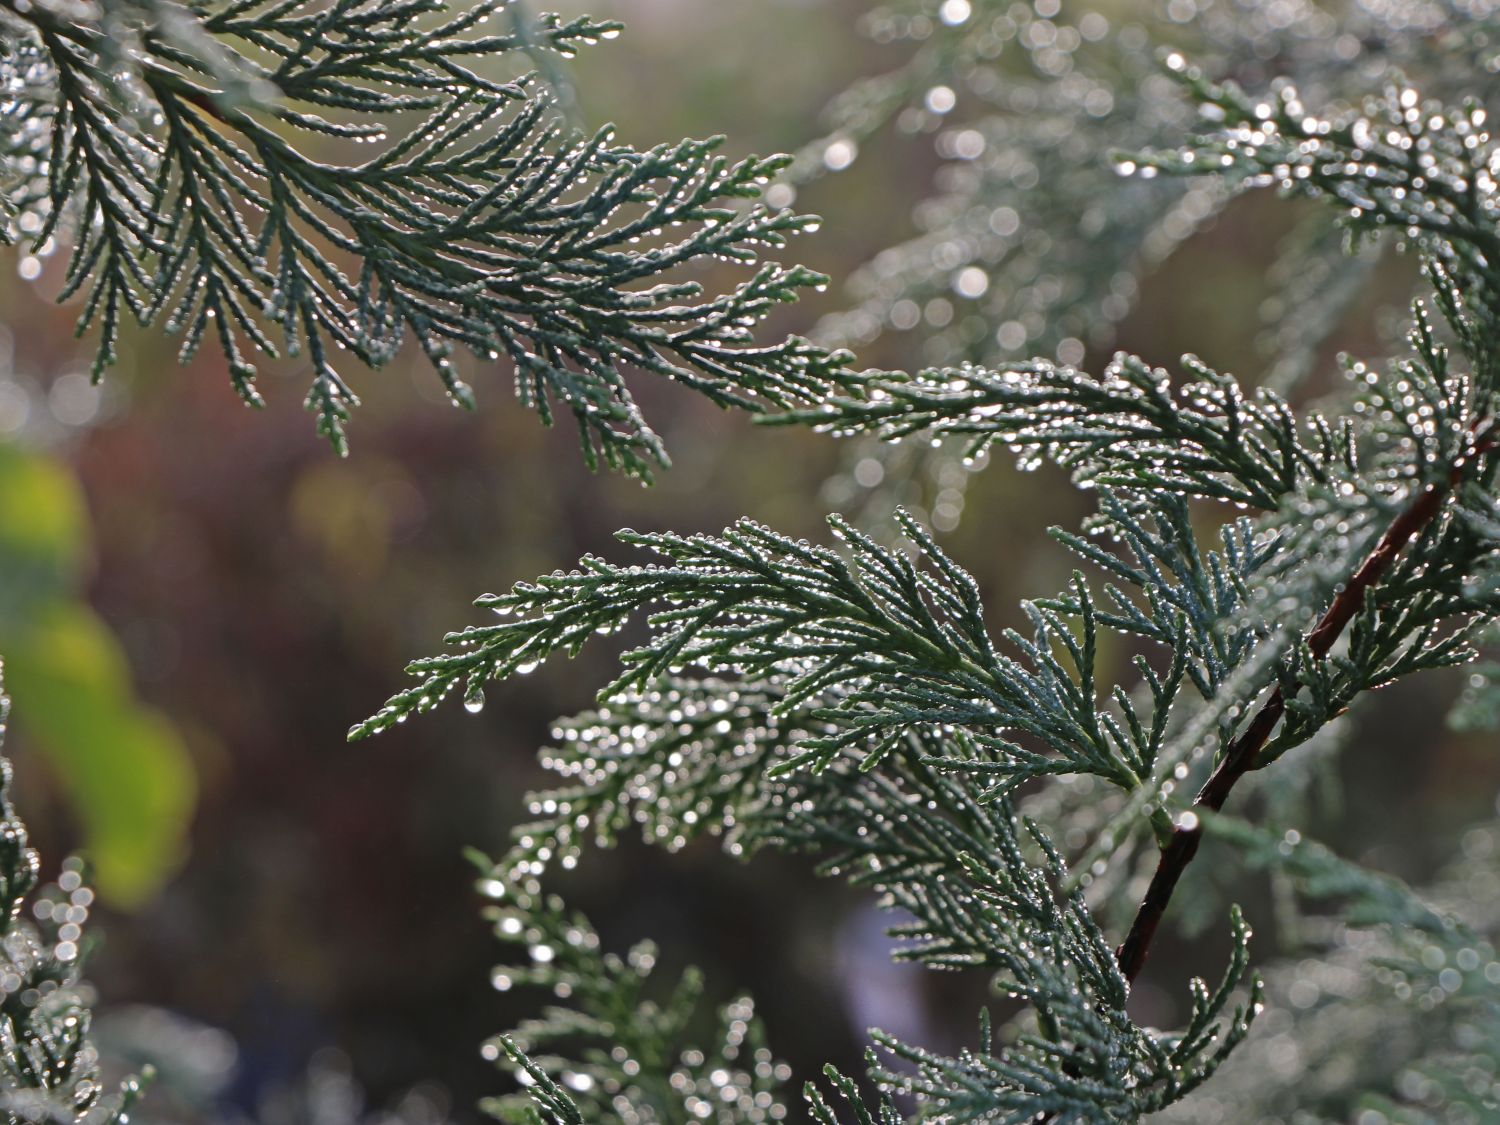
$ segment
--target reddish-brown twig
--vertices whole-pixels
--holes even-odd
[[[1445,499],[1458,486],[1469,465],[1496,445],[1492,426],[1476,437],[1469,451],[1455,462],[1446,478],[1429,483],[1394,521],[1306,638],[1307,647],[1315,658],[1324,658],[1363,605],[1368,591],[1384,576],[1407,545],[1440,513]],[[1158,864],[1126,937],[1115,953],[1125,979],[1133,982],[1143,968],[1155,934],[1180,877],[1198,851],[1203,830],[1200,818],[1191,814],[1182,818],[1160,853]],[[1285,713],[1286,700],[1278,686],[1225,754],[1195,798],[1192,810],[1220,811],[1236,783],[1254,766],[1255,760]]]

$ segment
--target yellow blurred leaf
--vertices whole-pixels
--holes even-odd
[[[73,577],[89,543],[89,517],[84,496],[76,479],[64,465],[52,458],[0,443],[0,559],[18,555],[31,562],[48,564],[63,577]]]

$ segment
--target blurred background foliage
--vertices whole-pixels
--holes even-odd
[[[154,895],[182,859],[195,788],[194,769],[183,740],[168,718],[136,697],[127,655],[104,619],[88,604],[85,579],[92,560],[90,516],[79,480],[65,460],[15,444],[0,444],[0,569],[7,576],[0,599],[0,646],[17,660],[12,692],[27,708],[27,740],[45,758],[77,817],[81,845],[95,860],[93,877],[99,893],[116,905],[133,908]]]
[[[90,388],[50,263],[34,284],[5,269],[0,299],[9,333],[0,378],[0,641],[13,697],[17,803],[45,857],[83,849],[106,901],[90,974],[114,1010],[100,1034],[122,1054],[142,1039],[177,1043],[156,1094],[159,1115],[308,1119],[307,1105],[397,1105],[405,1118],[478,1119],[474,1104],[500,1083],[478,1044],[517,1014],[484,986],[498,953],[479,918],[465,844],[497,852],[540,778],[534,757],[554,718],[584,709],[611,666],[608,645],[491,692],[482,715],[451,708],[375,741],[346,745],[343,731],[390,693],[405,658],[464,621],[474,594],[615,549],[614,529],[717,530],[742,514],[817,539],[827,510],[857,511],[875,484],[909,473],[906,498],[922,504],[1008,626],[1019,598],[1055,588],[1064,557],[1043,529],[1077,522],[1086,503],[1052,470],[1023,474],[1004,464],[972,480],[954,459],[855,454],[814,433],[756,427],[673,388],[643,384],[640,397],[677,462],[654,488],[584,470],[571,432],[543,430],[508,398],[506,371],[472,371],[479,412],[448,410],[439,382],[413,357],[364,380],[352,458],[339,463],[302,415],[293,364],[266,379],[270,408],[254,415],[237,402],[212,356],[178,369],[171,339],[131,337],[106,387]],[[809,148],[825,165],[797,189],[797,205],[829,219],[788,254],[836,278],[828,292],[781,313],[777,329],[802,332],[879,291],[840,284],[885,248],[923,233],[920,201],[944,178],[939,113],[921,104],[857,140],[858,160],[826,147],[847,121],[824,110],[853,81],[903,66],[912,45],[861,34],[862,0],[595,0],[562,8],[626,20],[627,34],[570,65],[583,121],[615,121],[634,144],[724,132],[732,154]],[[778,855],[733,865],[708,840],[673,856],[632,844],[589,857],[557,884],[617,948],[650,933],[669,962],[702,965],[716,999],[753,992],[776,1049],[803,1076],[827,1060],[853,1070],[869,1024],[949,1050],[967,1042],[984,979],[894,966],[871,904]],[[1440,718],[1461,683],[1434,677],[1366,709],[1351,737],[1359,747],[1318,790],[1342,798],[1311,803],[1309,832],[1357,859],[1415,880],[1432,871],[1464,825],[1491,813],[1500,771],[1491,732],[1450,733]],[[1253,195],[1180,238],[1140,282],[1140,298],[1086,341],[1091,361],[1119,346],[1166,364],[1186,350],[1243,377],[1269,374],[1261,339],[1280,249],[1305,212],[1296,205]],[[1407,267],[1382,258],[1317,355],[1383,350],[1381,311],[1412,284]],[[905,368],[938,358],[922,345],[945,312],[927,304],[924,329],[877,333],[836,317],[824,329],[857,338],[864,364]],[[1171,1023],[1167,994],[1222,953],[1181,940],[1158,953],[1135,1001],[1151,1022]],[[1271,912],[1272,882],[1255,874],[1237,894]],[[1128,24],[1142,4],[1098,4]]]

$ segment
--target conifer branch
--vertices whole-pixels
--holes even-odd
[[[1126,937],[1116,953],[1125,978],[1133,982],[1143,968],[1154,937],[1181,875],[1197,854],[1203,831],[1201,811],[1220,812],[1236,784],[1250,771],[1286,712],[1286,697],[1279,683],[1242,733],[1235,739],[1195,798],[1191,810],[1177,820]],[[1337,595],[1304,642],[1315,660],[1326,658],[1340,636],[1364,606],[1369,591],[1390,571],[1400,553],[1437,518],[1446,499],[1457,489],[1467,474],[1479,466],[1495,446],[1493,423],[1486,423],[1474,436],[1472,449],[1455,463],[1446,477],[1429,483],[1388,528],[1372,552]]]
[[[1301,422],[1281,396],[1267,390],[1245,391],[1231,378],[1188,356],[1182,361],[1195,382],[1174,388],[1167,372],[1121,353],[1098,379],[1078,369],[1040,359],[994,371],[972,366],[908,374],[873,371],[848,381],[853,394],[831,389],[816,406],[762,418],[770,424],[806,424],[838,436],[867,434],[887,440],[957,436],[971,459],[997,443],[1015,451],[1026,467],[1045,457],[1070,470],[1081,483],[1213,498],[1273,511],[1288,492],[1311,483],[1326,483],[1352,468],[1356,445],[1348,422],[1336,426],[1315,415]]]
[[[813,718],[834,728],[826,735],[805,739],[781,769],[824,768],[844,747],[866,747],[871,770],[911,729],[963,727],[994,758],[970,767],[989,772],[999,792],[1046,773],[1079,772],[1100,776],[1127,790],[1137,786],[1157,742],[1133,738],[1096,710],[1093,630],[1099,615],[1080,575],[1062,599],[1028,605],[1035,634],[1006,633],[1020,659],[1001,653],[987,631],[977,585],[913,520],[903,516],[903,526],[922,568],[834,517],[830,522],[853,559],[742,521],[718,537],[620,534],[622,540],[666,557],[665,565],[621,568],[587,556],[578,570],[519,584],[506,596],[487,596],[475,603],[516,621],[467,629],[446,638],[459,652],[414,661],[407,670],[419,681],[351,730],[351,738],[363,738],[434,706],[461,684],[468,699],[479,699],[485,681],[527,671],[557,652],[573,656],[594,634],[614,632],[636,613],[664,605],[647,619],[655,635],[623,658],[627,668],[600,699],[650,690],[658,677],[692,666],[752,683],[767,676],[784,681],[784,694],[774,708],[783,713],[811,701]],[[1235,600],[1229,570],[1254,564],[1255,551],[1241,549],[1220,573],[1226,587],[1216,593],[1173,589],[1172,580],[1205,560],[1160,549],[1141,531],[1138,573],[1116,562],[1121,574],[1165,591],[1148,615],[1135,608],[1132,623],[1158,637],[1189,632],[1179,602]],[[1217,639],[1203,634],[1204,683],[1217,677],[1224,652]],[[1183,509],[1161,519],[1178,534],[1188,533]],[[1181,671],[1157,702],[1158,720],[1181,682]],[[1141,528],[1139,515],[1121,507],[1118,514],[1124,529]],[[1085,632],[1075,641],[1068,619],[1076,615]],[[1037,749],[1005,736],[1008,730],[1024,733]]]
[[[1206,823],[1246,777],[1322,731],[1361,694],[1421,670],[1469,661],[1474,632],[1500,617],[1500,520],[1492,494],[1494,426],[1500,375],[1500,292],[1489,275],[1496,214],[1493,146],[1479,114],[1428,104],[1399,85],[1362,115],[1317,117],[1279,87],[1273,106],[1193,85],[1221,128],[1177,154],[1120,161],[1146,173],[1211,171],[1233,182],[1272,182],[1339,201],[1357,233],[1398,226],[1423,255],[1442,327],[1416,302],[1409,357],[1378,370],[1351,361],[1348,416],[1294,412],[1285,400],[1185,359],[1194,382],[1175,389],[1165,372],[1120,355],[1100,379],[1050,361],[905,373],[838,374],[776,420],[883,438],[964,436],[975,454],[994,444],[1016,448],[1026,466],[1048,455],[1098,491],[1098,511],[1081,534],[1053,533],[1088,566],[1058,595],[1022,605],[1033,629],[991,639],[976,584],[911,517],[900,517],[907,542],[895,550],[835,519],[838,549],[810,546],[744,521],[717,536],[621,535],[661,556],[652,566],[622,567],[595,559],[477,603],[508,619],[449,635],[450,651],[409,665],[416,682],[350,733],[361,738],[433,707],[456,689],[476,705],[487,680],[518,674],[643,616],[647,631],[593,711],[563,725],[547,760],[569,783],[533,799],[533,814],[502,866],[504,880],[530,885],[555,861],[574,863],[585,831],[607,844],[630,822],[671,848],[702,832],[722,832],[733,855],[769,845],[818,854],[823,872],[875,890],[882,905],[910,916],[892,929],[898,955],[936,967],[983,966],[1027,1008],[1004,1043],[950,1057],[880,1035],[869,1072],[881,1095],[867,1104],[857,1081],[829,1075],[859,1123],[899,1122],[895,1093],[955,1122],[1130,1121],[1182,1099],[1245,1035],[1259,1002],[1238,914],[1230,966],[1218,989],[1196,981],[1186,1029],[1167,1035],[1137,1026],[1124,1011],[1129,990]],[[1135,839],[1155,836],[1158,871],[1122,945],[1111,949],[1082,894],[1101,861],[1134,855]],[[1049,835],[1013,809],[1018,785],[1065,775],[1086,779],[1093,806],[1075,878]],[[1205,499],[1258,509],[1224,522],[1215,550],[1202,546],[1192,502]],[[1135,682],[1102,684],[1101,636],[1138,646]],[[831,1100],[810,1092],[815,1120],[838,1121]],[[1361,161],[1383,144],[1373,177]]]
[[[584,916],[566,910],[559,898],[540,895],[532,878],[513,879],[508,871],[475,857],[484,872],[479,884],[496,937],[507,946],[525,950],[524,963],[495,968],[490,981],[499,992],[522,986],[548,989],[556,1001],[538,1018],[484,1044],[484,1057],[513,1066],[526,1087],[520,1095],[488,1101],[485,1107],[504,1122],[531,1122],[534,1102],[564,1125],[637,1125],[683,1125],[706,1120],[722,1125],[764,1125],[784,1119],[786,1110],[779,1097],[789,1069],[771,1055],[752,1002],[740,997],[722,1007],[715,1040],[706,1050],[691,1039],[703,989],[702,975],[690,967],[667,995],[654,990],[658,951],[651,941],[638,942],[624,957],[603,951],[601,939]]]
[[[461,348],[482,366],[503,359],[513,369],[518,397],[548,423],[559,408],[574,420],[587,461],[646,477],[668,457],[626,384],[627,371],[647,372],[687,386],[720,405],[754,411],[804,402],[848,363],[848,357],[797,338],[761,344],[751,330],[776,306],[825,281],[818,273],[759,260],[814,221],[757,203],[762,187],[790,158],[725,159],[718,138],[636,149],[618,144],[608,128],[583,137],[561,123],[551,94],[528,76],[502,82],[484,74],[540,48],[565,55],[619,30],[615,23],[547,17],[521,35],[488,34],[482,26],[511,0],[488,0],[460,10],[441,0],[244,3],[200,11],[145,0],[110,7],[95,19],[45,3],[0,5],[0,19],[17,39],[0,75],[26,93],[48,151],[41,183],[5,145],[12,233],[40,251],[55,237],[73,243],[61,297],[84,296],[79,328],[99,333],[95,377],[112,363],[126,317],[181,333],[184,361],[209,337],[218,340],[239,395],[260,404],[250,352],[304,356],[313,376],[307,402],[324,434],[341,450],[355,391],[335,362],[341,350],[369,368],[386,365],[409,340],[417,345],[457,406],[471,407],[474,396],[452,357]],[[714,295],[685,272],[721,259],[756,268],[750,277]],[[354,144],[379,146],[368,159],[348,158]]]
[[[1221,814],[1204,818],[1209,836],[1233,848],[1251,868],[1270,870],[1296,898],[1284,904],[1291,932],[1287,960],[1267,969],[1267,1003],[1284,1030],[1250,1038],[1209,1087],[1170,1110],[1162,1119],[1175,1125],[1201,1125],[1202,1121],[1278,1120],[1313,1111],[1320,1122],[1349,1116],[1342,1107],[1377,1108],[1394,1121],[1424,1121],[1435,1115],[1486,1122],[1495,1114],[1498,1102],[1493,1084],[1461,1078],[1493,1074],[1500,1035],[1500,969],[1493,968],[1500,931],[1500,852],[1496,821],[1486,819],[1466,829],[1464,854],[1449,862],[1432,882],[1415,891],[1394,878],[1353,864],[1294,830],[1270,831]],[[1294,1042],[1299,1065],[1289,1074],[1272,1061]]]

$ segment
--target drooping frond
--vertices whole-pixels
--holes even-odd
[[[1039,865],[1027,861],[1020,852],[1015,823],[1007,813],[994,843],[1004,854],[1004,866],[990,867],[974,856],[967,859],[968,892],[979,900],[988,931],[984,936],[995,957],[998,990],[1027,1002],[1029,1017],[1014,1040],[1001,1046],[991,1040],[986,1019],[979,1049],[949,1058],[876,1032],[875,1041],[883,1061],[872,1060],[870,1077],[881,1089],[914,1095],[923,1112],[956,1122],[1001,1122],[1018,1125],[1043,1117],[1065,1122],[1129,1122],[1179,1099],[1207,1079],[1247,1033],[1259,1003],[1259,982],[1250,981],[1247,999],[1230,1012],[1236,987],[1246,981],[1249,931],[1236,913],[1234,953],[1223,981],[1213,991],[1201,980],[1193,981],[1191,1014],[1183,1031],[1168,1035],[1140,1028],[1123,1011],[1128,989],[1111,950],[1076,890],[1059,900],[1057,888],[1068,880],[1060,858],[1034,824],[1025,829],[1044,854]],[[839,1120],[823,1105],[823,1120]]]
[[[84,295],[80,325],[99,335],[96,376],[114,360],[122,324],[129,317],[182,333],[184,360],[212,336],[247,402],[259,403],[251,352],[300,356],[313,375],[307,404],[338,448],[356,395],[335,357],[381,367],[409,340],[421,349],[458,405],[474,399],[452,356],[456,348],[512,368],[519,398],[548,421],[560,410],[576,422],[587,459],[643,476],[667,457],[625,383],[630,369],[682,382],[720,404],[751,408],[801,401],[811,381],[833,378],[846,359],[798,339],[760,345],[750,331],[773,306],[824,280],[805,269],[763,264],[737,285],[715,294],[688,271],[720,259],[748,265],[811,221],[753,202],[784,159],[727,160],[712,139],[637,149],[619,145],[609,129],[579,136],[558,119],[547,89],[523,76],[506,81],[490,75],[538,49],[566,53],[618,30],[614,23],[547,17],[523,34],[489,30],[510,0],[488,0],[459,10],[439,0],[400,4],[342,0],[336,4],[126,5],[94,17],[44,4],[0,12],[12,39],[5,75],[32,96],[4,151],[46,143],[45,194],[28,187],[41,166],[23,153],[7,164],[15,231],[40,251],[59,238],[71,243],[63,296]]]
[[[823,771],[770,782],[775,799],[728,804],[725,819],[750,847],[766,844],[820,853],[823,872],[875,889],[883,905],[912,919],[893,928],[900,956],[938,967],[983,967],[996,973],[996,987],[1036,1012],[1036,1024],[1015,1043],[950,1060],[877,1034],[877,1042],[892,1058],[875,1076],[882,1087],[919,1093],[924,1105],[953,1113],[956,1121],[1027,1121],[1040,1112],[1069,1113],[1068,1120],[1086,1120],[1088,1107],[1112,1120],[1131,1120],[1147,1108],[1170,1103],[1204,1080],[1245,1032],[1253,1015],[1254,995],[1222,1023],[1245,972],[1248,929],[1236,921],[1237,950],[1224,984],[1212,992],[1196,981],[1190,1025],[1167,1037],[1135,1026],[1125,1014],[1126,987],[1111,950],[1076,889],[1062,894],[1068,878],[1060,857],[1034,824],[1022,826],[1007,804],[975,801],[962,782],[944,774],[931,757],[937,743],[913,739],[872,772],[848,754]],[[528,826],[498,879],[520,880],[540,869],[537,826]],[[586,803],[555,810],[560,820],[575,818]],[[637,808],[652,808],[652,794],[636,792]],[[550,953],[539,984],[553,983]],[[526,914],[531,933],[550,932]],[[919,1066],[919,1079],[903,1069],[906,1062]],[[559,975],[576,994],[575,976]]]

